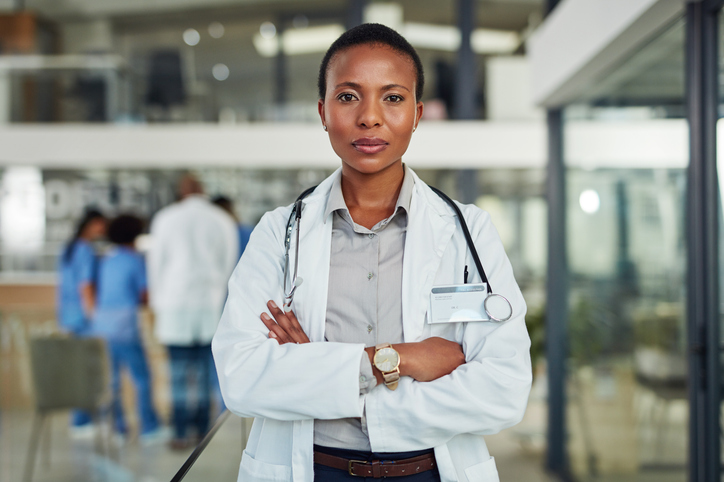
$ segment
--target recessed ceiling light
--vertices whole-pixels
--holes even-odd
[[[198,31],[192,28],[188,28],[190,29],[185,30],[183,34],[183,39],[186,44],[190,46],[194,46],[198,44],[200,40],[200,35]]]
[[[222,63],[217,63],[212,68],[212,74],[215,79],[219,81],[225,81],[229,76],[230,72],[228,66]]]
[[[218,39],[222,37],[225,33],[225,29],[223,25],[219,22],[212,22],[208,27],[209,35],[213,38]]]
[[[260,35],[265,39],[270,39],[275,37],[277,31],[275,26],[272,22],[268,22],[268,21],[261,24],[260,29]]]

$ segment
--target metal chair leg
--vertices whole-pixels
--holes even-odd
[[[30,441],[27,455],[26,456],[26,464],[23,479],[24,482],[31,482],[37,453],[39,437],[40,437],[42,427],[45,420],[46,414],[41,412],[37,412],[34,417]]]
[[[51,460],[51,447],[52,417],[47,420],[45,431],[41,432],[45,435],[42,438],[43,442],[43,446],[41,448],[41,452],[43,455],[43,463],[46,470],[50,470]]]

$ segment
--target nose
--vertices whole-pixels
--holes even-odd
[[[382,125],[382,113],[379,104],[373,100],[365,100],[360,103],[360,107],[358,119],[358,125],[361,127],[368,128],[377,127]]]

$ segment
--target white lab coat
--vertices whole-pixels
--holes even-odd
[[[395,392],[380,384],[364,397],[359,395],[359,365],[364,345],[323,342],[328,288],[332,219],[322,219],[333,178],[340,175],[340,169],[305,199],[301,226],[299,275],[304,281],[295,294],[293,309],[312,343],[280,345],[268,337],[268,331],[259,318],[270,298],[280,306],[283,299],[284,232],[291,207],[279,208],[265,215],[251,237],[249,245],[229,283],[229,297],[212,346],[225,403],[237,416],[256,417],[240,464],[239,482],[272,481],[313,482],[313,420],[361,416],[364,408],[372,451],[381,452],[410,451],[434,447],[442,481],[490,482],[499,480],[494,460],[489,454],[483,435],[495,433],[519,422],[525,410],[531,382],[530,342],[524,322],[526,307],[501,242],[488,214],[473,206],[460,205],[494,291],[510,299],[514,313],[509,322],[429,325],[426,320],[432,286],[463,283],[464,266],[468,264],[472,283],[479,279],[453,210],[416,176],[409,214],[403,268],[403,329],[405,342],[414,342],[436,335],[462,344],[467,362],[449,375],[425,384],[404,376]],[[294,235],[290,252],[294,253]]]
[[[147,263],[150,305],[155,314],[155,333],[158,340],[167,345],[209,344],[214,335],[225,299],[228,280],[236,264],[239,249],[238,230],[230,215],[201,195],[192,195],[159,211],[153,219],[150,230],[151,240]]]

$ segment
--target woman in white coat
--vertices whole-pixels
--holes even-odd
[[[343,166],[304,198],[298,244],[292,235],[290,278],[296,261],[302,282],[296,290],[291,310],[280,310],[285,294],[285,238],[292,205],[267,213],[252,234],[249,245],[229,283],[229,297],[212,346],[225,403],[236,415],[256,418],[240,466],[239,481],[339,481],[393,476],[403,482],[442,481],[498,481],[498,474],[483,437],[518,423],[524,414],[531,383],[530,344],[524,321],[526,306],[497,233],[488,214],[472,205],[459,205],[492,287],[511,302],[513,313],[507,322],[429,323],[430,294],[433,286],[463,284],[474,264],[455,211],[401,162],[424,109],[420,100],[424,79],[420,61],[414,49],[397,33],[382,25],[366,24],[346,32],[330,48],[321,66],[319,111],[323,127]],[[482,282],[474,267],[469,282]]]

